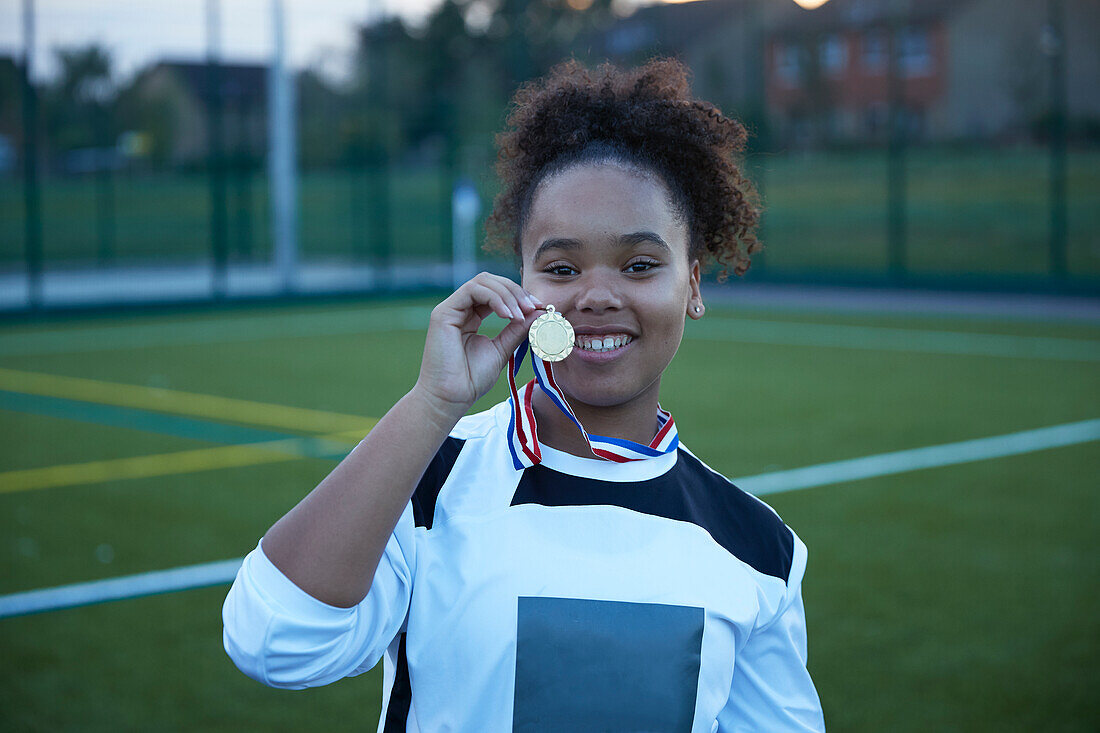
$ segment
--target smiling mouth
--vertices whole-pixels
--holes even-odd
[[[624,334],[612,334],[604,336],[599,336],[577,335],[575,341],[575,348],[588,352],[601,353],[612,351],[627,345],[633,340],[632,336]]]

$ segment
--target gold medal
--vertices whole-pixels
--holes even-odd
[[[529,341],[534,354],[545,361],[552,362],[557,362],[566,358],[573,349],[575,336],[572,325],[551,305],[547,305],[544,314],[539,316],[532,324],[529,331]]]

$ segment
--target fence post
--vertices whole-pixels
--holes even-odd
[[[745,160],[746,172],[754,184],[762,202],[766,202],[767,182],[766,155],[771,151],[770,122],[767,100],[768,48],[758,3],[746,3],[741,7],[745,17],[745,27],[749,41],[745,45],[745,53],[742,58],[748,77],[749,109],[753,111],[755,119],[741,120],[755,127],[750,130],[754,143],[746,146]],[[764,248],[753,257],[755,275],[767,272],[767,225],[766,216],[762,216],[756,230],[757,239],[764,244]]]
[[[108,150],[115,150],[110,144],[110,126],[108,118],[108,102],[102,99],[95,102],[93,113],[95,117],[97,155],[95,168],[98,252],[98,264],[103,265],[109,264],[114,258],[115,228],[115,205],[114,188],[115,164],[117,152],[108,154]]]
[[[370,169],[370,188],[369,192],[370,210],[370,226],[376,272],[376,282],[382,290],[392,286],[393,282],[390,214],[391,196],[390,164],[388,146],[384,143],[379,146]]]
[[[904,112],[904,87],[900,65],[901,57],[900,45],[905,18],[906,0],[894,0],[891,10],[888,71],[889,117],[888,166],[888,266],[890,279],[898,284],[905,278],[907,265],[906,178],[905,138],[907,121]]]
[[[369,179],[368,189],[370,240],[376,289],[385,290],[394,286],[393,270],[391,216],[391,203],[393,196],[391,176],[391,84],[390,45],[388,37],[379,36],[373,48],[367,48],[375,69],[368,69],[369,74],[365,91],[365,118],[375,115],[378,121],[376,138],[364,140]],[[372,1],[371,16],[380,18],[379,23],[383,23],[385,18],[375,13],[376,9]]]
[[[235,189],[233,207],[233,249],[239,258],[251,262],[253,258],[253,167],[256,163],[254,150],[249,132],[247,111],[239,104],[236,112],[232,169]]]
[[[1050,159],[1049,203],[1049,250],[1050,272],[1053,277],[1063,280],[1067,275],[1067,117],[1066,40],[1064,18],[1064,5],[1062,0],[1048,0],[1048,24],[1043,30],[1041,38],[1042,50],[1049,56],[1050,90],[1050,126],[1049,137]]]
[[[525,16],[529,0],[504,0],[506,7],[504,14],[509,24],[508,46],[513,78],[513,89],[526,81],[531,73],[531,63],[530,52],[527,45],[526,30],[527,26]]]
[[[452,283],[454,290],[477,274],[477,265],[475,235],[475,224],[481,208],[481,202],[474,184],[464,176],[455,185],[451,199],[452,223]]]
[[[452,228],[448,226],[453,217],[452,204],[452,196],[457,165],[457,147],[454,115],[457,107],[445,98],[438,102],[439,116],[443,130],[443,148],[440,161],[440,212],[441,256],[444,261],[451,256],[454,245],[452,238]]]

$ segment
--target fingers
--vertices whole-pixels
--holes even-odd
[[[506,307],[513,321],[522,321],[531,313],[539,308],[542,304],[537,298],[510,279],[482,272],[475,280],[483,279],[483,284],[498,294]],[[497,312],[501,317],[505,317],[503,313]]]
[[[481,319],[490,311],[508,321],[523,321],[528,315],[542,306],[541,302],[516,283],[506,278],[488,273],[481,273],[460,287],[440,305],[458,311],[473,311]]]
[[[507,320],[513,320],[523,317],[523,312],[515,295],[506,288],[498,285],[474,284],[471,288],[471,296],[475,302],[488,304],[496,315]]]

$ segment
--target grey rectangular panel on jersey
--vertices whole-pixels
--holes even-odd
[[[519,597],[518,602],[517,640],[513,731],[527,733],[571,730],[688,732],[692,728],[698,685],[704,617],[703,608],[673,605],[545,597]]]

